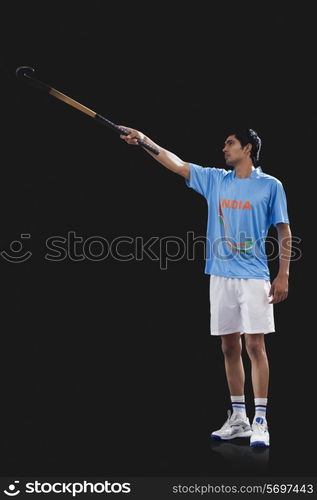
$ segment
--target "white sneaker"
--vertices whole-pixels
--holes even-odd
[[[255,418],[252,424],[252,433],[250,441],[250,446],[267,447],[268,447],[270,443],[270,439],[266,420],[260,417],[256,417],[258,418]]]
[[[217,440],[228,440],[240,437],[250,437],[252,433],[250,423],[248,418],[242,419],[236,416],[231,416],[231,412],[232,411],[228,410],[228,416],[227,420],[223,426],[219,430],[212,432],[210,437]]]

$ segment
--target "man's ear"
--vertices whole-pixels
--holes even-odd
[[[244,148],[244,149],[246,153],[250,153],[252,149],[252,146],[249,142]]]

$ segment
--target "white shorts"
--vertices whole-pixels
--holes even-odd
[[[273,308],[273,304],[269,304],[269,299],[270,281],[262,279],[252,279],[230,278],[212,275],[210,277],[210,295],[211,335],[223,335],[237,332],[250,334],[255,333],[269,333],[275,331]]]

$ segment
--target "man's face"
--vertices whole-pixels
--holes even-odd
[[[234,135],[229,135],[225,141],[223,151],[225,158],[226,165],[233,167],[237,165],[240,161],[248,157],[249,157],[250,145],[246,145],[243,149],[240,142]]]

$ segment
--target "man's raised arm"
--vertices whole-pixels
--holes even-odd
[[[141,132],[137,130],[121,125],[120,126],[128,131],[130,135],[120,135],[121,139],[125,140],[129,144],[134,145],[138,145],[137,139],[140,139],[152,145],[159,150],[159,154],[157,155],[145,148],[143,149],[156,160],[168,169],[182,176],[186,179],[189,179],[190,173],[189,163],[182,160],[177,156],[173,153],[163,148],[155,143]]]

